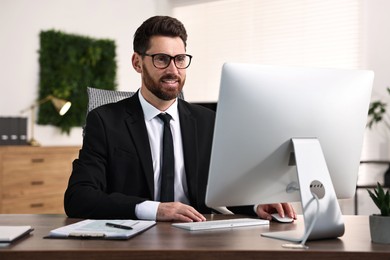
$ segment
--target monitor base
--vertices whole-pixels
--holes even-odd
[[[302,234],[295,237],[291,237],[289,232],[275,232],[263,233],[262,236],[299,243],[304,246],[305,242],[309,240],[332,238],[341,237],[344,233],[344,225],[341,212],[336,195],[321,147],[319,140],[316,138],[293,138],[292,140],[299,183],[297,188],[300,192],[301,200],[303,211],[305,230]],[[291,189],[291,185],[287,186]],[[315,201],[318,203],[311,203]]]

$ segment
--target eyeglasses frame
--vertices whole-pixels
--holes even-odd
[[[180,54],[173,56],[167,55],[169,54],[162,53],[150,54],[144,53],[140,55],[143,56],[148,56],[152,58],[152,63],[155,68],[162,69],[166,69],[171,63],[173,59],[174,63],[174,64],[177,69],[185,69],[189,67],[191,63],[192,59],[193,56],[188,54]],[[164,55],[170,58],[170,60],[166,67],[157,67],[155,64],[154,57],[158,55]],[[185,56],[189,57],[189,61],[187,66],[183,68],[179,68],[176,64],[176,57],[181,56],[181,55],[185,55]]]

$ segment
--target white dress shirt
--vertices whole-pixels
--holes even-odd
[[[162,161],[163,127],[163,121],[156,116],[162,113],[169,113],[172,117],[170,124],[172,134],[174,150],[175,165],[174,194],[175,200],[189,205],[187,181],[184,166],[183,148],[179,117],[177,105],[177,99],[166,111],[162,112],[153,106],[144,99],[140,90],[138,94],[143,111],[148,134],[152,158],[154,173],[154,201],[146,201],[136,205],[135,213],[139,219],[156,220],[157,210],[160,198],[161,168]]]

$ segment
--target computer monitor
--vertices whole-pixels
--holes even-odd
[[[251,64],[225,63],[222,69],[221,83],[217,109],[206,198],[206,204],[211,207],[249,205],[301,201],[302,205],[306,231],[313,225],[309,239],[317,239],[340,236],[345,233],[337,198],[352,198],[355,191],[364,133],[365,129],[373,79],[373,71],[358,70],[271,66]],[[319,207],[314,203],[312,194],[317,194]],[[330,225],[335,225],[335,231],[328,231]],[[286,240],[303,241],[301,237]]]

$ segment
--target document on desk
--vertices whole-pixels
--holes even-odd
[[[94,220],[88,219],[79,222],[58,228],[50,231],[49,235],[45,238],[83,238],[102,239],[106,239],[125,240],[137,235],[142,232],[150,228],[156,224],[156,221],[136,220]]]

